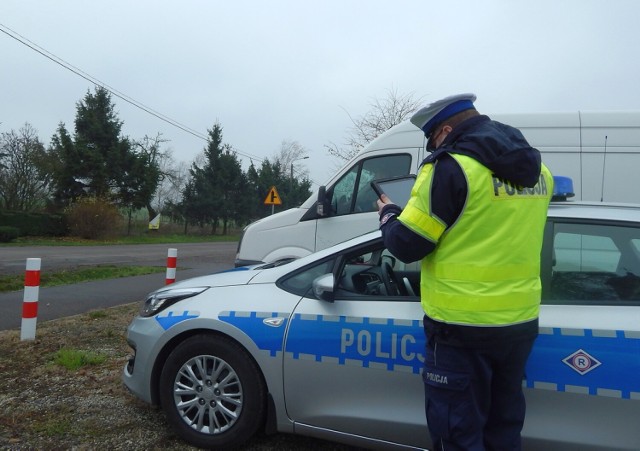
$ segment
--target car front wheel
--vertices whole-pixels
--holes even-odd
[[[211,449],[236,447],[247,441],[264,422],[266,401],[266,390],[258,369],[253,361],[242,347],[227,338],[210,335],[197,335],[187,339],[175,348],[167,358],[160,379],[160,402],[169,422],[177,433],[187,442],[198,447]]]

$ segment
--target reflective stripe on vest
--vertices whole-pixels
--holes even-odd
[[[436,217],[432,215],[429,196],[431,181],[432,183],[434,165],[430,164],[423,166],[419,172],[411,192],[411,197],[398,219],[407,227],[419,235],[433,242],[437,242],[445,230],[446,226],[443,222]]]
[[[541,246],[546,214],[553,187],[552,175],[544,165],[538,184],[530,189],[518,187],[492,176],[492,172],[471,157],[452,154],[463,170],[468,183],[468,195],[462,213],[455,224],[447,230],[438,234],[439,229],[429,226],[442,222],[432,216],[430,221],[422,217],[429,214],[429,190],[416,187],[415,196],[407,205],[408,212],[403,211],[399,219],[413,230],[437,243],[436,250],[422,260],[421,297],[424,310],[433,319],[450,323],[473,325],[509,325],[534,319],[538,316],[541,288],[539,276]],[[433,165],[424,165],[416,183],[423,177],[422,182],[426,188],[432,183]]]

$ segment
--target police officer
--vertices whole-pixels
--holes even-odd
[[[541,292],[540,259],[544,225],[553,187],[552,176],[541,160],[539,151],[531,147],[519,130],[479,114],[474,106],[475,94],[462,94],[445,98],[418,110],[411,118],[412,123],[422,129],[428,139],[427,148],[431,153],[421,165],[409,202],[403,210],[384,196],[378,202],[381,230],[386,247],[403,262],[421,261],[421,301],[425,314],[423,322],[427,342],[423,375],[428,426],[435,450],[520,450],[520,435],[525,415],[525,403],[522,387],[525,364],[538,332],[538,315]]]

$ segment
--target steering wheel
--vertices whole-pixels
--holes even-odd
[[[407,295],[407,293],[400,292],[405,290],[404,284],[397,277],[395,273],[392,268],[391,264],[387,262],[383,262],[381,266],[382,276],[385,287],[388,294],[390,296]]]

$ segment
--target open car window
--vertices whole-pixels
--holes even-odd
[[[415,266],[408,266],[398,260],[386,249],[385,249],[381,241],[374,245],[362,248],[343,256],[336,272],[336,288],[335,295],[336,299],[387,299],[391,297],[405,299],[409,297],[418,299],[419,289],[419,269],[415,270]]]

